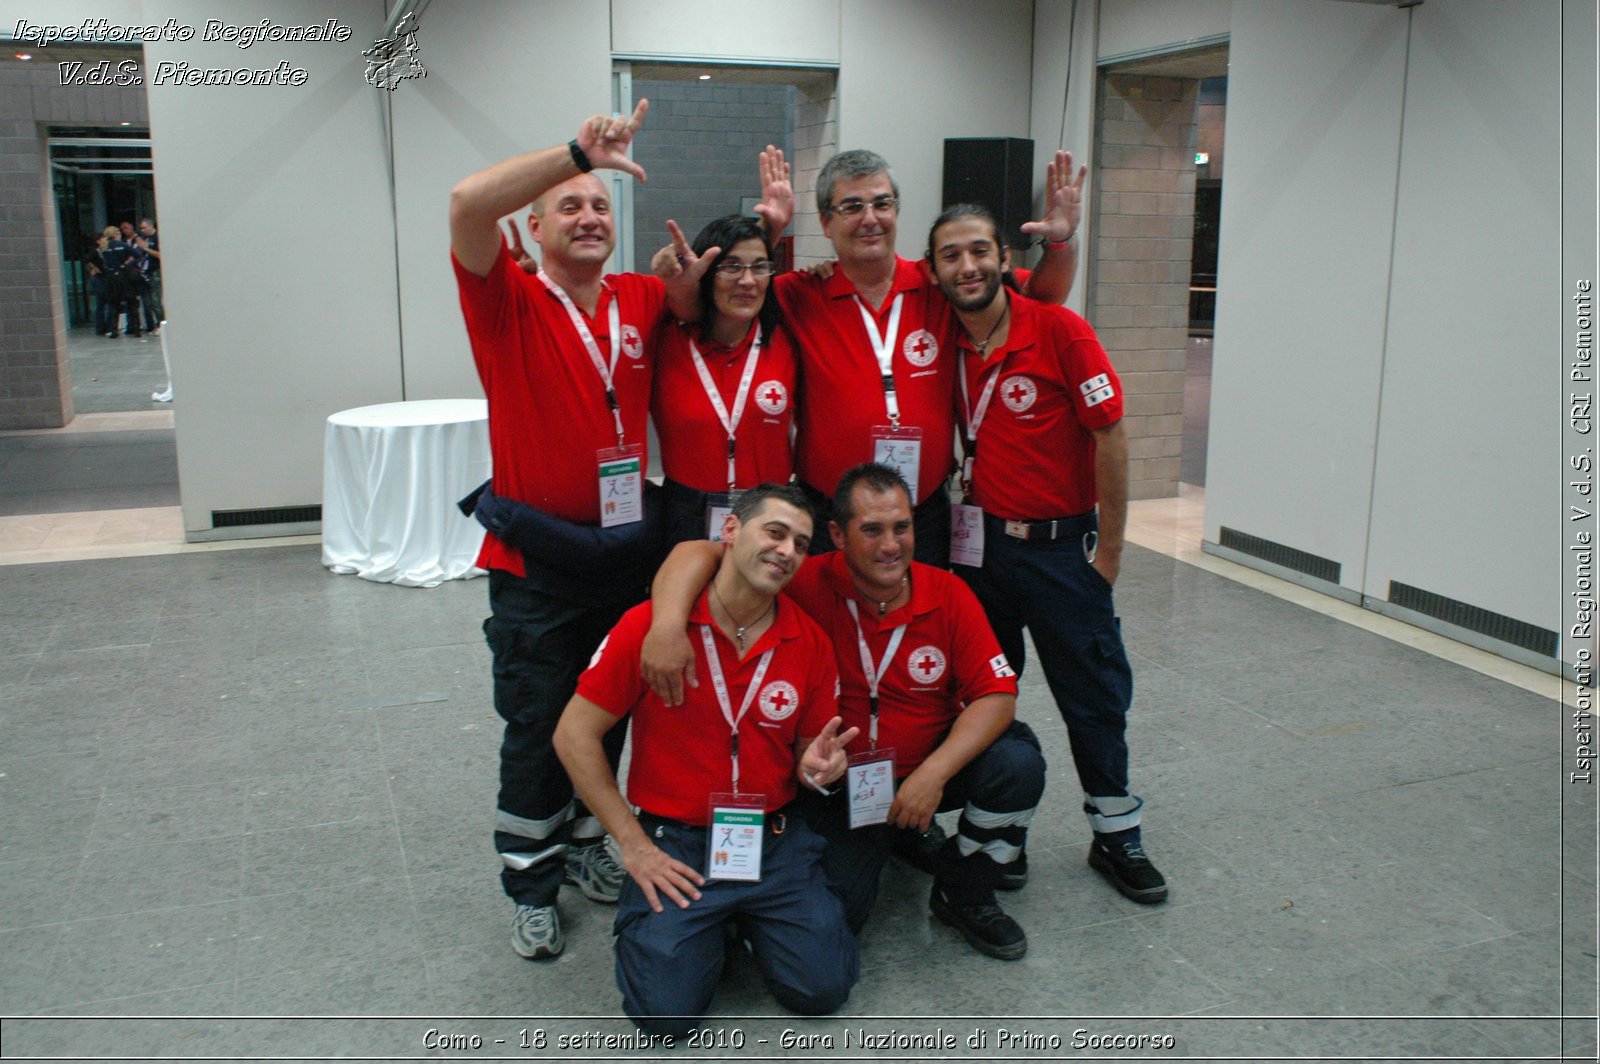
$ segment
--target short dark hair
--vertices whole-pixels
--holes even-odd
[[[698,290],[702,335],[710,329],[716,313],[713,295],[716,276],[715,268],[724,261],[738,243],[751,239],[760,240],[770,260],[771,246],[757,219],[741,215],[728,215],[707,223],[696,236],[692,244],[693,252],[699,257],[713,246],[721,248],[721,252],[701,279]],[[773,285],[769,283],[757,320],[763,345],[768,343],[780,316]]]
[[[853,149],[837,153],[828,160],[819,173],[816,181],[815,192],[818,211],[822,218],[830,217],[833,209],[833,193],[835,184],[839,181],[866,177],[882,172],[889,177],[893,193],[897,200],[900,196],[900,190],[886,159],[877,153],[866,149]]]
[[[864,484],[875,493],[884,493],[899,489],[904,493],[909,505],[913,497],[910,487],[902,475],[894,468],[878,462],[865,462],[850,468],[840,478],[832,502],[832,520],[843,529],[854,515],[853,492],[858,485]]]
[[[766,482],[739,493],[733,503],[731,512],[743,523],[749,521],[769,498],[788,504],[805,513],[815,525],[816,517],[814,509],[802,489],[797,484],[781,484]]]

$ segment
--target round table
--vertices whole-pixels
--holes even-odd
[[[326,424],[322,522],[322,563],[333,572],[412,587],[433,587],[446,580],[468,578],[483,574],[474,564],[485,532],[474,519],[463,516],[454,503],[491,475],[486,402],[480,398],[399,402],[354,408],[331,415]]]

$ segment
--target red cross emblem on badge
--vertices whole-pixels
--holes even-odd
[[[794,686],[785,681],[779,680],[767,684],[762,690],[758,700],[764,716],[773,721],[781,721],[793,714],[798,706],[798,693]]]
[[[632,325],[624,325],[622,329],[621,347],[624,354],[631,359],[637,360],[643,356],[643,343],[639,331]]]
[[[908,671],[914,682],[921,684],[931,684],[940,679],[945,671],[947,662],[944,653],[935,646],[927,645],[913,650],[907,660]]]
[[[1037,397],[1037,386],[1025,375],[1014,375],[1001,382],[1000,387],[1002,400],[1007,408],[1017,413],[1025,412],[1033,405]]]
[[[771,380],[760,385],[756,392],[757,403],[764,412],[774,415],[781,413],[786,409],[788,396],[787,390],[781,382],[776,380]]]
[[[931,333],[924,329],[920,329],[908,336],[903,345],[904,357],[912,364],[918,367],[925,367],[932,364],[938,356],[938,343]]]

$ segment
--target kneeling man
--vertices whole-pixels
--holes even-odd
[[[616,972],[625,1012],[649,1033],[682,1035],[711,1004],[724,959],[724,924],[734,919],[775,999],[803,1014],[828,1014],[843,1005],[860,972],[856,944],[820,864],[824,844],[791,809],[799,775],[824,787],[846,771],[845,745],[857,734],[835,717],[838,683],[832,648],[819,626],[779,593],[805,560],[813,517],[797,488],[765,485],[743,493],[724,525],[722,562],[695,600],[686,625],[697,669],[711,680],[670,709],[640,679],[640,647],[653,617],[650,603],[630,609],[602,643],[559,722],[554,745],[580,796],[617,841],[630,880],[623,889],[616,924]],[[605,755],[601,740],[631,711],[632,753],[625,801]]]

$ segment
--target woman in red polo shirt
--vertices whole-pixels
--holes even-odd
[[[713,220],[700,231],[692,245],[696,257],[715,247],[722,249],[700,282],[700,321],[686,324],[666,318],[653,339],[656,359],[652,412],[659,438],[667,511],[668,547],[687,539],[718,538],[733,493],[765,482],[788,483],[792,473],[791,425],[796,391],[796,362],[792,340],[779,321],[779,308],[770,288],[775,265],[757,219],[733,215]]]

